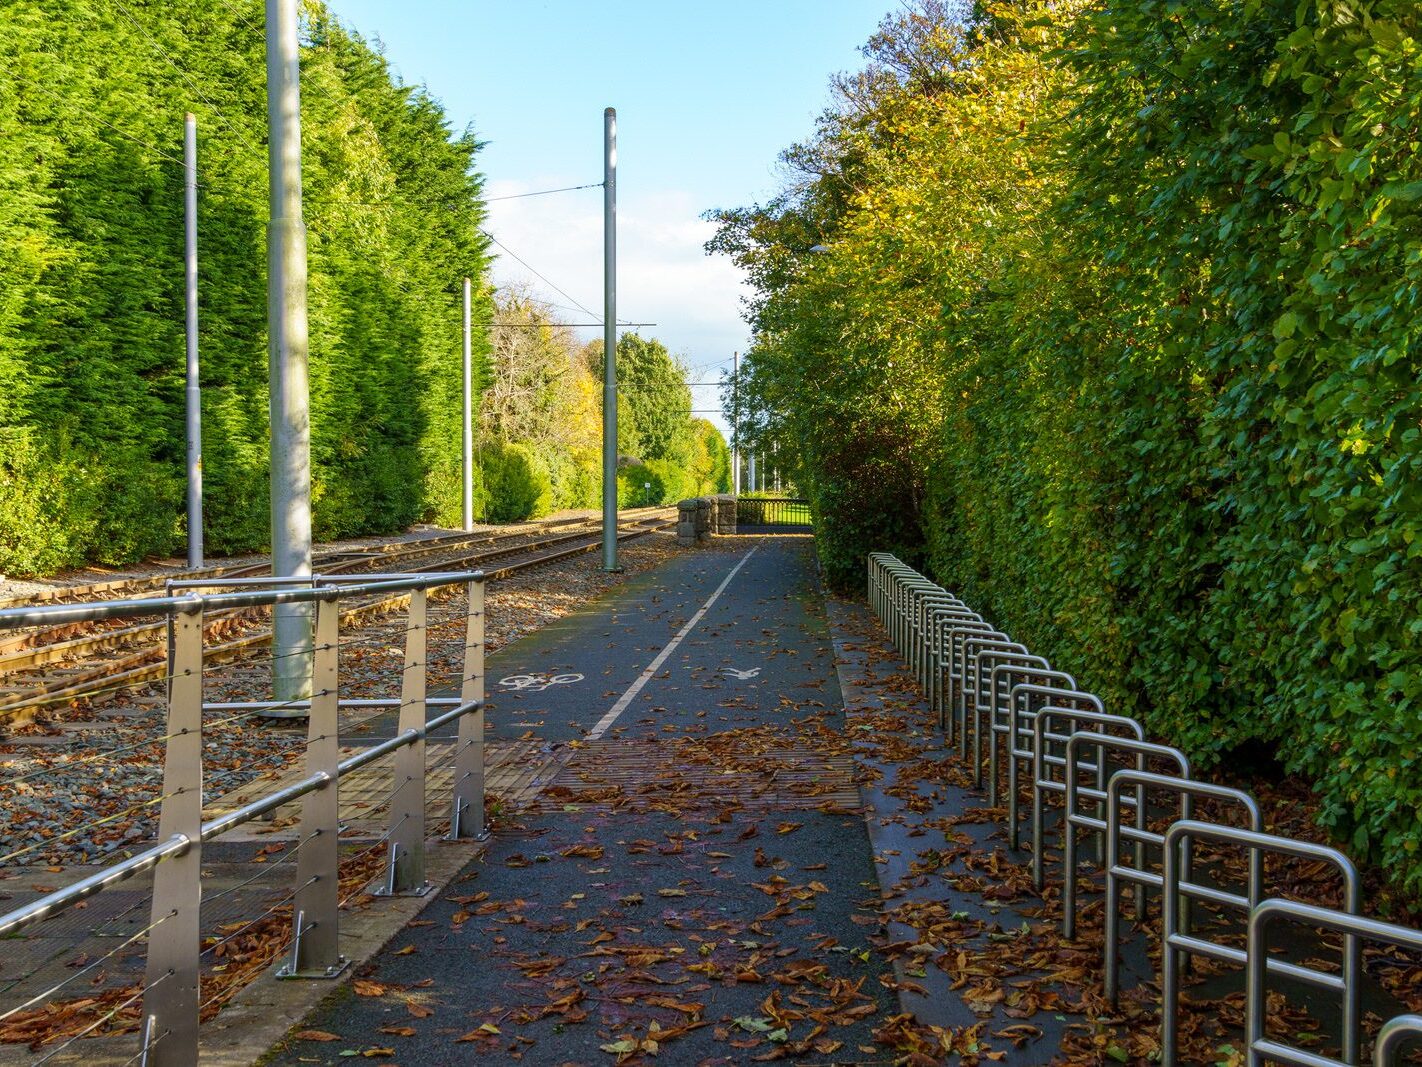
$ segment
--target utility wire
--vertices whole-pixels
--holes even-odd
[[[87,116],[94,121],[111,129],[130,141],[148,150],[158,156],[185,168],[186,165],[184,161],[143,140],[138,136],[89,111]],[[43,84],[14,74],[22,82],[30,87],[39,89],[62,104],[72,103],[67,98]]]
[[[602,187],[604,183],[599,182],[567,187],[485,198],[485,203],[548,195],[558,193]]]
[[[146,29],[120,0],[113,0],[129,23],[143,35],[153,46],[164,60],[186,81],[226,127],[252,152],[258,152],[257,148],[228,118],[224,113],[203,91],[201,87],[196,81],[173,57],[151,33]]]
[[[595,320],[597,325],[605,325],[597,314],[581,304],[564,290],[556,285],[510,249],[501,241],[486,230],[481,229],[480,232],[515,260],[569,301],[579,310],[588,315]]]
[[[586,324],[560,324],[563,325],[590,325],[604,326],[604,322],[599,316],[552,282],[544,275],[515,253],[505,244],[486,230],[481,229],[480,232],[515,260],[569,301],[580,311],[590,316],[595,322]],[[654,326],[656,323],[632,323],[625,320],[617,320],[616,326],[625,327]]]

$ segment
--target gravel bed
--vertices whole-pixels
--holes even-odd
[[[162,687],[155,684],[106,698],[82,702],[28,729],[25,736],[0,744],[0,867],[27,867],[90,863],[128,851],[155,836],[162,782],[164,714]],[[631,577],[655,566],[680,550],[670,533],[654,533],[627,543],[620,548],[621,575],[603,573],[598,553],[589,553],[492,583],[488,589],[486,639],[491,652],[565,615]],[[268,720],[209,711],[204,722],[204,797],[209,802],[260,776],[278,777],[305,749],[305,723],[278,725]],[[404,616],[396,613],[342,634],[341,685],[342,696],[397,696],[403,660]],[[462,653],[465,606],[459,597],[431,599],[429,659],[431,684],[457,679]],[[270,652],[260,648],[249,661],[208,667],[203,694],[209,702],[266,699],[270,682]],[[357,727],[360,713],[343,711],[342,731]]]
[[[185,558],[154,558],[130,566],[112,568],[96,566],[68,570],[45,576],[21,578],[0,574],[0,599],[18,598],[58,588],[139,577],[173,575],[188,571]],[[325,542],[315,545],[315,552],[367,550],[373,546],[419,540],[459,532],[455,530],[421,524],[402,532]],[[269,558],[264,554],[257,553],[222,557],[207,557],[204,564],[209,567],[246,565],[264,562]],[[591,510],[567,510],[533,521],[542,522],[571,518],[591,518],[601,514]],[[509,527],[497,524],[476,524],[472,533],[497,533]]]

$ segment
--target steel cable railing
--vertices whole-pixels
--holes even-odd
[[[1144,893],[1148,887],[1161,893],[1161,1059],[1169,1067],[1179,1064],[1179,972],[1192,954],[1245,967],[1249,1067],[1271,1061],[1314,1067],[1359,1067],[1362,1044],[1360,943],[1364,940],[1422,952],[1422,932],[1361,917],[1360,879],[1355,865],[1337,849],[1263,831],[1257,801],[1245,792],[1195,780],[1183,752],[1148,741],[1135,719],[1106,712],[1101,700],[981,618],[962,601],[888,553],[872,553],[867,560],[868,602],[922,687],[944,731],[945,748],[955,742],[979,784],[983,767],[982,741],[988,746],[990,800],[996,804],[999,758],[1007,760],[1008,842],[1018,844],[1018,767],[1030,763],[1034,882],[1045,889],[1044,807],[1049,796],[1063,797],[1063,929],[1068,938],[1074,931],[1080,901],[1075,889],[1078,833],[1090,834],[1099,843],[1095,865],[1106,874],[1104,993],[1115,1003],[1124,881],[1136,885],[1136,921],[1145,922]],[[1340,1056],[1296,1048],[1268,1037],[1266,983],[1273,974],[1338,994],[1341,1007]],[[1304,858],[1335,873],[1343,889],[1341,908],[1264,897],[1263,862],[1266,856]],[[1316,962],[1296,963],[1269,954],[1265,936],[1270,923],[1285,920],[1342,935],[1337,970],[1321,970]],[[1244,850],[1249,882],[1240,894],[1201,883],[1191,876],[1190,845],[1197,840]],[[1206,939],[1191,929],[1190,904],[1193,899],[1248,915],[1248,948]],[[1397,1062],[1404,1044],[1422,1034],[1422,1016],[1408,1015],[1389,1021],[1375,1039],[1376,1067]],[[1243,814],[1244,827],[1192,818],[1191,800],[1198,797]],[[1148,792],[1172,796],[1162,818],[1146,825]],[[1154,867],[1144,860],[1147,846],[1160,856]],[[1123,846],[1130,843],[1132,861],[1123,862]],[[1004,685],[999,674],[1021,672]]]
[[[0,936],[10,935],[60,914],[90,896],[146,872],[153,872],[152,922],[109,954],[148,939],[146,976],[141,988],[49,1053],[50,1057],[127,1012],[142,998],[140,1059],[151,1067],[195,1063],[203,1002],[199,992],[201,960],[288,907],[291,911],[291,953],[284,972],[293,977],[331,977],[347,963],[339,953],[338,911],[355,894],[341,891],[339,781],[379,759],[395,761],[387,831],[372,847],[390,846],[383,874],[386,893],[423,893],[426,836],[424,740],[437,729],[457,725],[448,838],[469,840],[484,836],[484,574],[479,571],[193,583],[230,592],[0,610],[0,629],[155,616],[168,619],[167,727],[156,736],[122,749],[163,745],[163,777],[157,797],[29,845],[0,861],[82,835],[137,812],[158,808],[157,842],[80,880],[0,915]],[[312,657],[312,697],[285,701],[204,702],[203,693],[204,616],[210,612],[308,602],[315,606],[314,641],[298,654]],[[266,872],[206,897],[208,904],[280,869],[296,868],[294,888],[256,918],[205,944],[200,929],[202,843],[300,800],[300,841]],[[303,712],[307,719],[306,774],[212,818],[203,818],[203,732],[266,716],[276,710]],[[341,601],[356,598],[397,596],[406,603],[404,666],[387,674],[400,680],[400,697],[342,700],[339,679]],[[469,600],[466,612],[439,625],[465,624],[458,698],[428,696],[428,602],[431,589],[461,588]],[[397,714],[396,734],[341,759],[339,710],[351,707],[390,708]],[[39,995],[49,998],[73,978]],[[53,768],[24,775],[35,780]],[[95,755],[94,763],[118,752]]]

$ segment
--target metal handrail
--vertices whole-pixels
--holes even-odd
[[[53,625],[172,614],[176,612],[198,610],[205,612],[234,608],[265,607],[280,604],[314,603],[346,596],[405,591],[464,582],[485,580],[483,571],[400,577],[371,582],[366,580],[339,588],[299,588],[211,595],[171,596],[62,605],[43,605],[21,608],[0,609],[0,629]],[[268,584],[304,581],[304,577],[263,580]],[[246,584],[246,579],[230,579],[221,584]],[[323,580],[334,581],[338,576],[322,576]]]
[[[157,843],[96,873],[0,915],[0,937],[43,922],[104,890],[152,870],[154,881],[140,1056],[150,1067],[170,1067],[197,1062],[202,844],[288,804],[303,800],[296,890],[293,896],[293,949],[281,974],[291,977],[333,977],[347,964],[338,946],[339,831],[337,793],[342,777],[394,753],[398,762],[390,806],[388,894],[425,892],[425,739],[436,730],[458,721],[449,839],[484,837],[484,575],[482,571],[352,577],[319,575],[173,582],[170,589],[234,588],[239,591],[0,610],[0,629],[161,615],[169,618],[167,740]],[[315,604],[312,697],[294,701],[203,702],[203,619],[208,612],[296,603]],[[202,717],[207,710],[264,711],[279,708],[309,712],[305,777],[209,820],[202,820]],[[339,602],[345,597],[409,593],[405,659],[400,698],[363,698],[341,701],[338,694]],[[431,697],[425,692],[428,590],[447,585],[463,585],[469,594],[460,697]],[[337,716],[340,705],[401,708],[396,735],[340,760]],[[427,720],[428,706],[448,709]]]

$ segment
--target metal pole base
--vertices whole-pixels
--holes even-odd
[[[378,884],[372,883],[373,888],[368,890],[368,894],[374,897],[386,898],[401,897],[422,897],[428,894],[434,888],[431,883],[425,882],[410,888],[391,891],[387,881],[381,880]]]
[[[311,979],[333,979],[339,977],[350,965],[352,961],[342,955],[336,964],[326,968],[301,971],[292,971],[290,961],[283,964],[275,973],[276,978],[284,980]]]
[[[457,836],[453,833],[447,833],[441,836],[442,841],[450,843],[482,843],[487,841],[492,837],[491,833],[488,829],[484,829],[476,833]]]

